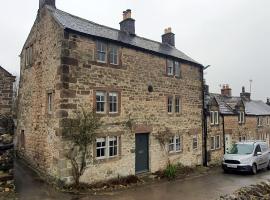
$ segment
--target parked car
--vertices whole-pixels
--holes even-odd
[[[245,142],[240,142],[233,144],[230,150],[225,154],[223,158],[222,167],[225,173],[229,171],[242,171],[251,172],[252,174],[256,174],[258,170],[263,169],[265,168],[270,169],[270,151],[267,143],[266,142],[258,141],[247,141]]]

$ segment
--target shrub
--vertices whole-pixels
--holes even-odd
[[[164,172],[164,176],[170,180],[171,180],[175,179],[177,170],[177,167],[175,165],[169,164],[168,164]]]

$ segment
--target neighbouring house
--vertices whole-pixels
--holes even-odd
[[[13,117],[12,107],[13,99],[12,100],[13,94],[13,84],[15,81],[15,77],[10,73],[0,66],[0,197],[2,192],[9,191],[14,191],[13,173],[13,131],[14,125],[12,117]]]
[[[11,74],[6,70],[2,67],[0,65],[0,115],[12,115],[12,106],[13,88],[13,84],[15,81],[16,77]]]
[[[62,130],[67,119],[75,117],[75,113],[81,106],[89,110],[93,110],[101,116],[104,124],[100,131],[92,150],[93,162],[89,162],[89,166],[80,181],[90,183],[107,180],[112,178],[145,172],[154,172],[165,168],[169,161],[173,163],[181,163],[189,166],[202,164],[203,104],[203,66],[175,48],[175,35],[169,27],[162,36],[162,42],[158,42],[138,36],[135,31],[135,21],[131,16],[131,10],[126,10],[123,14],[123,19],[120,23],[120,30],[104,26],[72,15],[56,8],[54,0],[40,0],[39,10],[34,24],[21,52],[21,77],[19,87],[18,120],[17,135],[19,152],[26,160],[42,173],[67,182],[72,181],[71,172],[71,166],[64,155],[69,147],[61,138]],[[163,148],[156,135],[167,130],[171,137]],[[133,122],[130,130],[125,124],[129,119]]]
[[[267,98],[266,104],[270,106],[270,98]]]
[[[246,92],[243,86],[240,96],[232,96],[231,88],[227,85],[222,85],[221,94],[210,93],[208,92],[205,96],[207,108],[207,145],[208,159],[209,163],[215,163],[220,162],[224,153],[230,149],[231,145],[235,142],[249,140],[263,140],[269,143],[270,137],[270,108],[262,101],[251,100],[251,93]]]

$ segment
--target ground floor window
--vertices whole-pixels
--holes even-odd
[[[217,136],[211,136],[210,143],[210,148],[211,150],[220,149],[221,146],[220,135],[215,135]]]
[[[213,135],[210,140],[210,149],[213,150],[215,149],[215,138]]]
[[[176,136],[171,137],[169,143],[169,153],[178,152],[180,152],[182,150],[182,146],[181,142],[182,144],[181,137],[178,135],[174,135]]]
[[[115,157],[119,155],[119,137],[115,136],[107,136],[109,137],[97,138],[96,141],[96,158],[98,159],[102,159]]]
[[[198,135],[194,135],[192,141],[192,146],[193,150],[196,150],[198,147]]]

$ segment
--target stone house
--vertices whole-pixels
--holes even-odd
[[[203,86],[203,66],[175,48],[175,36],[169,27],[162,36],[162,42],[157,42],[137,36],[135,30],[135,20],[131,18],[131,9],[123,12],[123,20],[120,24],[120,30],[110,28],[72,15],[56,8],[54,0],[40,0],[39,10],[34,24],[21,52],[21,77],[19,86],[18,121],[17,133],[18,141],[18,149],[23,157],[31,164],[42,173],[67,182],[71,181],[71,166],[64,154],[69,147],[61,138],[63,128],[67,119],[74,117],[76,111],[83,107],[100,115],[104,124],[100,131],[95,143],[91,149],[93,160],[89,161],[89,167],[82,177],[81,181],[89,183],[106,180],[120,176],[124,176],[146,172],[154,172],[165,168],[169,160],[173,163],[180,163],[191,166],[202,164]],[[167,131],[171,136],[164,149],[155,135]],[[130,130],[125,124],[130,118],[133,122]]]
[[[245,91],[244,86],[242,89],[242,93],[237,97],[231,95],[231,89],[228,85],[224,85],[221,90],[221,94],[208,93],[205,98],[206,98],[207,110],[207,138],[208,146],[207,144],[208,159],[209,163],[215,163],[220,162],[224,153],[231,147],[232,143],[240,141],[251,140],[263,140],[269,143],[270,135],[270,111],[269,107],[262,101],[256,101],[251,99],[251,94]]]
[[[12,106],[13,88],[13,83],[15,82],[15,78],[17,78],[11,74],[2,67],[0,65],[0,115],[7,115],[5,114],[11,115],[12,113]]]

